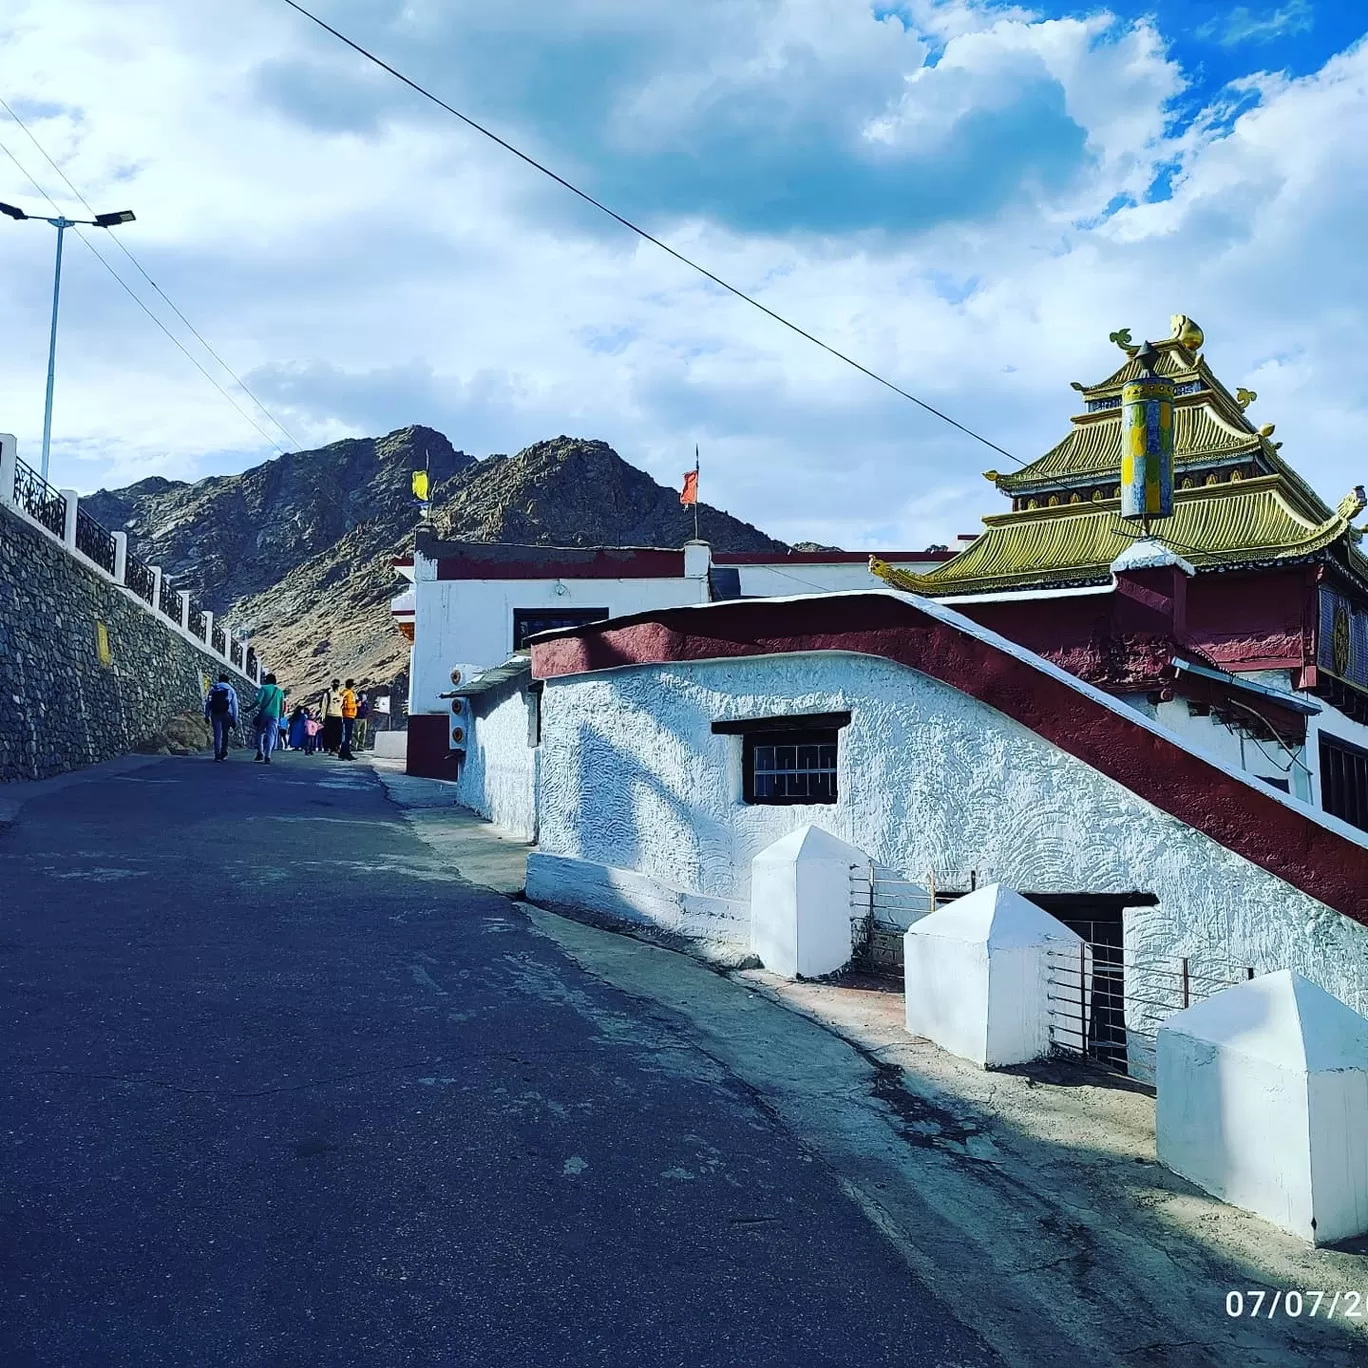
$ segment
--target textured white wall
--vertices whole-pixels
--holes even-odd
[[[477,706],[468,714],[466,759],[457,782],[457,801],[487,817],[497,827],[521,840],[536,840],[536,780],[539,750],[529,745],[529,698],[526,690],[510,683],[504,691],[470,700]]]
[[[627,669],[548,681],[544,698],[539,840],[542,851],[640,872],[670,888],[746,903],[751,861],[760,850],[802,823],[813,822],[915,879],[935,870],[978,870],[1015,888],[1062,892],[1153,892],[1160,903],[1129,918],[1127,947],[1149,956],[1193,956],[1265,970],[1294,967],[1360,1011],[1368,1010],[1368,931],[1152,806],[1024,727],[942,683],[884,660],[835,652]],[[712,735],[711,721],[849,709],[853,722],[841,734],[838,805],[748,806],[741,801],[740,738]]]

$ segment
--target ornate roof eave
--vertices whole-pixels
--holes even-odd
[[[1128,529],[1116,531],[1115,554],[1044,567],[975,573],[975,567],[990,558],[989,542],[1010,548],[1013,540],[1027,528],[1038,528],[1059,520],[1119,519],[1119,500],[1112,499],[1083,504],[1067,504],[1052,508],[993,515],[984,519],[985,536],[931,573],[916,574],[894,568],[872,557],[870,571],[892,587],[924,596],[1004,591],[1027,587],[1062,587],[1107,581],[1111,561],[1139,534]],[[1363,509],[1347,499],[1342,508],[1292,541],[1202,550],[1184,543],[1175,529],[1173,545],[1200,571],[1231,570],[1293,564],[1316,557],[1343,539],[1347,556],[1368,572],[1368,562],[1351,542],[1351,518]],[[1282,476],[1276,475],[1176,493],[1175,511],[1219,500],[1251,501],[1262,494],[1276,496],[1263,509],[1264,520],[1282,515],[1283,522],[1312,523],[1284,495]],[[1093,528],[1080,523],[1079,548],[1104,538]],[[1257,532],[1259,512],[1255,503],[1245,515],[1247,532]]]

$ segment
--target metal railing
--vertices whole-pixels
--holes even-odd
[[[65,536],[66,500],[57,490],[45,482],[39,474],[21,460],[16,458],[13,496],[15,505],[60,539]]]
[[[75,543],[78,550],[92,561],[99,565],[110,575],[114,574],[116,562],[116,544],[113,534],[81,508],[78,500],[76,518]]]
[[[1235,965],[1217,956],[1166,956],[1134,951],[1102,941],[1087,941],[1081,946],[1063,946],[1047,951],[1047,980],[1051,1017],[1051,1045],[1056,1054],[1088,1059],[1151,1085],[1155,1077],[1158,1030],[1170,1016],[1255,975],[1252,967]]]
[[[179,596],[168,576],[163,576],[160,587],[159,598],[159,606],[162,613],[175,622],[180,623],[180,603]]]
[[[154,601],[155,579],[151,568],[130,552],[126,558],[125,585],[151,606]]]
[[[941,869],[916,880],[879,864],[851,866],[852,963],[857,970],[883,977],[901,978],[903,970],[903,935],[914,922],[975,888],[982,882],[979,871]]]
[[[47,482],[26,463],[16,457],[14,466],[13,505],[61,541],[65,538],[68,509],[66,497]],[[168,576],[161,579],[159,592],[156,574],[145,562],[129,551],[125,557],[123,585],[178,625],[181,620],[181,599]],[[75,522],[75,546],[83,555],[113,578],[117,567],[117,543],[114,535],[81,507],[77,500]],[[190,631],[219,655],[229,660],[252,677],[257,666],[256,652],[239,641],[230,643],[224,628],[216,624],[211,639],[206,639],[207,618],[204,610],[191,603],[188,621]]]

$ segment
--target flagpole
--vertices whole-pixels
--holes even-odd
[[[698,479],[700,468],[698,445],[696,443],[695,488],[694,512],[695,532],[695,541],[700,540],[699,531],[699,509],[697,491]]]

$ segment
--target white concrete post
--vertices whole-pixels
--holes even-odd
[[[74,551],[76,546],[76,534],[78,507],[78,492],[73,489],[63,489],[59,491],[65,501],[65,519],[63,539],[64,545],[68,551]]]
[[[189,591],[176,591],[179,602],[179,625],[185,630],[189,631],[189,621],[191,602],[191,597]]]
[[[994,883],[962,897],[913,924],[904,936],[905,1015],[908,1033],[929,1039],[954,1054],[986,1067],[1025,1063],[1049,1052],[1051,1015],[1049,959],[1051,952],[1082,953],[1082,938],[1009,887]]]
[[[17,442],[14,434],[0,433],[0,504],[13,507],[17,459]]]
[[[865,853],[820,828],[806,824],[758,853],[752,862],[751,895],[751,947],[765,968],[789,978],[814,978],[837,971],[849,963],[852,956],[851,899],[851,869],[870,863]]]
[[[1316,1245],[1368,1233],[1368,1020],[1298,973],[1285,970],[1239,984],[1169,1018],[1158,1032],[1156,1131],[1159,1162],[1220,1199],[1254,1213]]]
[[[152,566],[150,569],[153,577],[152,606],[154,612],[160,612],[161,602],[161,591],[163,576],[162,568],[158,566]]]
[[[206,609],[203,614],[205,623],[204,636],[204,640],[206,644],[212,646],[214,619],[214,614]]]
[[[708,602],[710,598],[709,582],[709,574],[711,567],[711,548],[709,543],[699,540],[689,540],[684,545],[684,572],[686,578],[700,581],[700,602]]]
[[[125,584],[128,552],[128,538],[125,532],[119,531],[112,534],[114,542],[114,563],[113,580],[120,585]]]

